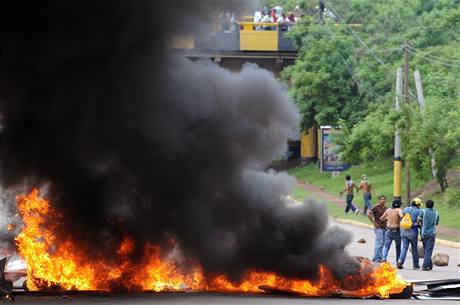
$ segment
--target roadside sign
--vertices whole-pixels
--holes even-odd
[[[338,172],[346,170],[350,167],[350,163],[342,162],[339,158],[338,152],[339,146],[338,144],[334,142],[334,135],[338,134],[342,131],[338,128],[334,128],[330,126],[320,126],[320,138],[321,152],[320,167],[321,171],[332,172]]]

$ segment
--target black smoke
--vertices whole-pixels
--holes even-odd
[[[316,276],[319,263],[327,265],[338,275],[346,274],[357,265],[343,249],[350,241],[350,234],[334,228],[328,230],[328,219],[324,207],[311,203],[287,208],[285,196],[289,193],[293,180],[286,175],[262,171],[267,164],[284,153],[287,139],[299,120],[297,111],[273,75],[252,65],[246,65],[240,73],[229,72],[210,62],[191,62],[176,56],[169,56],[166,46],[169,39],[178,33],[191,31],[194,24],[203,24],[208,7],[228,2],[221,1],[175,1],[159,4],[154,1],[2,1],[0,177],[5,191],[47,186],[46,197],[63,216],[59,238],[72,237],[93,257],[114,255],[121,238],[127,233],[140,244],[147,242],[168,246],[171,238],[178,240],[185,261],[199,262],[207,272],[225,273],[236,279],[246,268],[275,271],[289,277],[310,278]]]

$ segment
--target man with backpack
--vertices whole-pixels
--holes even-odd
[[[431,200],[426,200],[426,208],[421,210],[417,218],[418,220],[419,226],[421,226],[421,233],[424,251],[424,258],[422,268],[422,270],[427,271],[432,270],[433,266],[432,259],[431,259],[434,246],[435,242],[436,232],[436,227],[439,223],[439,215],[438,211],[434,210],[434,202]]]
[[[401,233],[402,250],[397,262],[397,266],[400,270],[404,268],[404,264],[410,243],[414,270],[420,269],[419,263],[418,250],[418,229],[417,218],[420,212],[420,207],[422,202],[420,198],[414,198],[410,207],[406,207],[403,211],[403,218],[400,223]]]

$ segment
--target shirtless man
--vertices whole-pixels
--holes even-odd
[[[383,253],[382,256],[382,261],[386,261],[388,254],[390,248],[393,241],[395,242],[396,252],[396,265],[401,253],[401,243],[400,222],[403,217],[404,216],[400,207],[402,203],[399,199],[395,199],[392,204],[391,209],[387,209],[381,217],[380,220],[383,221],[387,220]]]
[[[361,181],[359,185],[359,190],[363,190],[364,210],[363,215],[367,215],[367,210],[372,208],[372,204],[371,202],[372,196],[371,191],[372,193],[372,184],[368,179],[366,175],[362,175],[361,177]]]
[[[346,175],[345,179],[346,179],[344,191],[343,189],[340,193],[340,197],[345,191],[346,193],[346,202],[345,213],[347,213],[351,209],[353,213],[357,215],[359,214],[359,210],[352,202],[354,195],[353,189],[354,190],[355,188],[358,194],[359,190],[355,183],[351,180],[351,176],[350,175]]]

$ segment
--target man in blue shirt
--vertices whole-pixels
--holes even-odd
[[[413,269],[415,270],[420,268],[419,264],[418,249],[418,226],[417,219],[419,215],[420,211],[420,207],[422,202],[420,198],[415,198],[412,202],[411,207],[406,207],[403,211],[404,216],[409,213],[411,218],[412,224],[412,228],[407,230],[408,229],[401,229],[401,234],[402,248],[400,256],[397,262],[397,266],[399,269],[403,269],[408,249],[410,243],[413,263]]]
[[[426,200],[426,209],[421,210],[418,217],[419,226],[421,223],[421,233],[424,250],[424,258],[422,268],[422,270],[427,271],[431,270],[433,268],[432,259],[431,259],[434,246],[435,242],[436,232],[436,227],[439,223],[439,213],[433,209],[435,203],[431,200]]]

